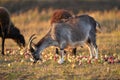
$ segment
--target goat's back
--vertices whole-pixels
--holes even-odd
[[[11,23],[10,22],[10,16],[8,10],[6,8],[0,7],[0,23],[3,25]]]
[[[58,22],[59,22],[63,19],[67,19],[71,17],[72,17],[72,15],[69,11],[62,9],[57,9],[57,11],[56,9],[51,17],[51,21],[50,19],[51,23],[52,24]]]
[[[87,19],[89,18],[81,17],[80,18],[78,17],[76,18],[72,18],[65,22],[58,23],[54,23],[51,28],[51,33],[52,37],[58,41],[59,42],[64,41],[68,43],[69,44],[70,43],[74,43],[78,42],[85,41],[88,39],[91,28],[91,24],[89,20]]]

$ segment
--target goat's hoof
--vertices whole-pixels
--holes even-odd
[[[98,57],[95,57],[96,60],[98,60]]]
[[[60,64],[64,63],[64,61],[65,60],[61,59],[57,62]]]
[[[93,59],[93,56],[90,56],[89,59]]]

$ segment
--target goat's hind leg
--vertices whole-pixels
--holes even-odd
[[[73,48],[72,50],[72,54],[76,57],[76,52],[77,48]]]
[[[98,59],[98,48],[96,44],[97,43],[93,43],[95,55],[94,53],[95,57],[95,59]]]
[[[94,47],[90,39],[88,39],[87,44],[90,54],[90,59],[92,59],[94,55]]]
[[[92,44],[88,44],[87,43],[90,54],[90,59],[92,59],[94,54],[94,48]]]
[[[58,54],[59,54],[59,50],[60,49],[56,48],[55,53]]]

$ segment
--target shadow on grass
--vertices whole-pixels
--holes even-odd
[[[0,73],[0,80],[6,80],[6,76],[9,74],[4,72],[2,73]]]
[[[47,75],[39,78],[39,80],[51,80],[62,79],[69,80],[80,79],[80,75],[68,75],[70,74],[66,75],[60,75],[62,74],[58,75]]]
[[[10,55],[4,55],[4,57],[1,53],[0,58],[0,65],[5,64],[11,63],[15,61],[14,58],[11,58]]]
[[[33,75],[31,74],[25,74],[27,75],[22,75],[19,79],[19,80],[23,80],[27,79],[31,76]]]

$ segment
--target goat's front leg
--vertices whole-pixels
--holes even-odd
[[[94,50],[95,54],[94,53],[95,59],[98,59],[98,48],[95,42],[93,45],[94,46]]]
[[[2,55],[6,55],[4,53],[4,48],[5,38],[3,36],[2,41]]]
[[[90,59],[94,58],[93,57],[94,51],[94,46],[92,44],[88,44],[88,46],[90,54]]]
[[[61,64],[64,62],[64,49],[60,49],[60,53],[61,57],[59,61],[58,59],[58,63]]]

